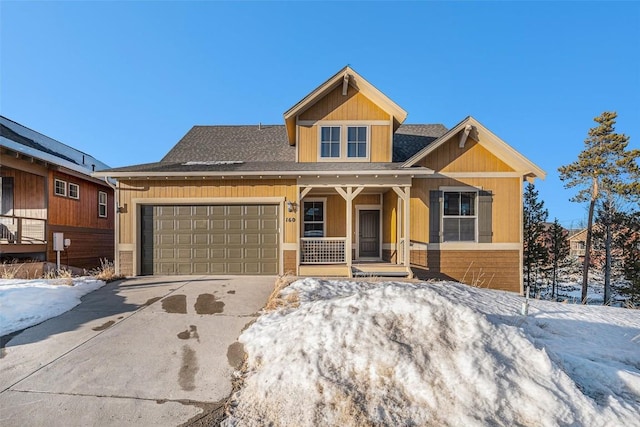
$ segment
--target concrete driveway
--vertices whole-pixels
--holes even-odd
[[[242,360],[243,350],[236,340],[243,329],[256,318],[273,288],[275,277],[219,276],[159,277],[155,276],[131,279],[110,284],[84,297],[81,304],[71,311],[17,334],[0,348],[0,426],[173,426],[198,424],[206,413],[213,411],[231,393],[231,375]]]

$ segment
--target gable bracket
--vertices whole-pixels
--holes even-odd
[[[459,148],[464,148],[465,144],[470,133],[473,129],[473,125],[468,124],[468,126],[467,124],[462,132],[461,131],[459,142]]]
[[[342,94],[344,96],[348,95],[347,94],[348,90],[349,79],[349,75],[346,71],[343,77]]]

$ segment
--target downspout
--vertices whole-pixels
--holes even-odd
[[[120,275],[119,256],[118,246],[119,238],[119,216],[118,218],[119,211],[119,192],[118,186],[110,183],[108,175],[103,178],[105,182],[114,192],[114,262],[115,275]]]

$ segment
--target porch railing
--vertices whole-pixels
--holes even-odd
[[[42,244],[46,243],[46,220],[35,218],[0,215],[0,244]]]
[[[346,238],[340,237],[334,238],[301,238],[301,264],[338,264],[346,262],[345,251]]]

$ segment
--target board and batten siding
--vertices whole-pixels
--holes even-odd
[[[419,162],[420,165],[441,172],[512,172],[513,169],[473,139],[469,137],[464,147],[460,149],[456,137],[442,145],[427,156],[425,160]]]
[[[298,116],[299,121],[308,122],[337,121],[346,123],[351,122],[360,122],[365,126],[367,121],[388,121],[390,125],[382,124],[369,124],[370,157],[369,162],[391,162],[392,151],[391,140],[391,119],[390,115],[365,96],[349,85],[347,96],[342,95],[341,85]],[[319,129],[319,123],[310,124],[298,124],[298,162],[317,162],[319,149],[318,145]]]
[[[0,176],[13,178],[13,207],[11,215],[22,217],[41,219],[47,219],[46,188],[46,177],[3,166],[0,169]]]
[[[299,115],[299,120],[310,120],[314,121],[323,120],[390,120],[390,115],[369,99],[351,86],[348,87],[348,91],[346,96],[342,95],[342,86],[340,85]]]
[[[226,200],[223,204],[228,204],[230,199],[237,199],[239,203],[247,203],[242,199],[256,198],[282,197],[288,200],[297,201],[296,188],[296,180],[254,179],[191,179],[187,180],[121,180],[119,189],[120,205],[124,211],[120,216],[120,231],[119,240],[121,244],[133,244],[135,240],[133,235],[137,218],[133,203],[134,199],[143,204],[145,199],[171,199],[170,204],[179,204],[181,199],[202,199],[201,204],[216,205],[216,199]],[[284,243],[295,243],[297,222],[284,222]],[[285,208],[284,217],[294,217],[295,213],[288,213]]]
[[[430,216],[429,195],[431,190],[438,190],[442,187],[474,187],[491,192],[493,197],[492,214],[492,228],[493,234],[492,243],[520,243],[521,221],[520,196],[522,184],[521,178],[465,178],[453,179],[449,178],[433,179],[414,179],[411,191],[411,240],[423,243],[436,243],[430,241],[429,235],[430,229]]]
[[[114,203],[113,190],[109,187],[102,185],[60,172],[54,171],[50,171],[48,188],[49,198],[49,224],[63,226],[113,230],[114,224]],[[68,184],[73,183],[79,185],[79,199],[74,199],[67,196],[61,196],[55,195],[55,178],[67,182],[67,195],[69,190]],[[107,193],[107,218],[99,217],[98,204],[98,191]]]

